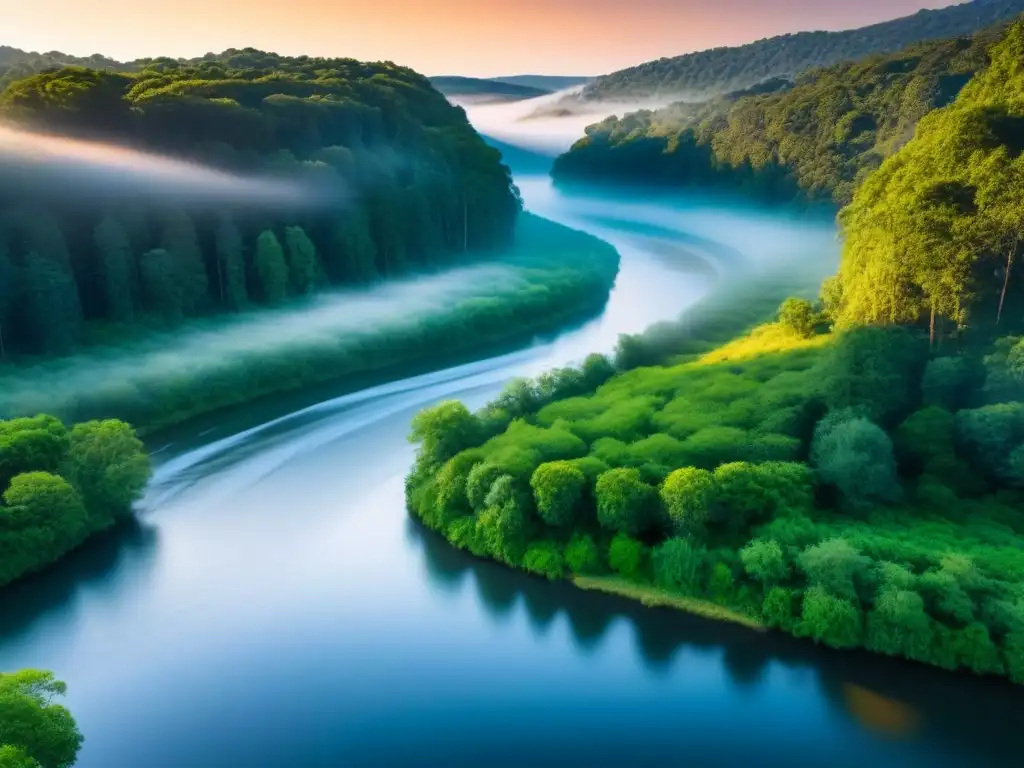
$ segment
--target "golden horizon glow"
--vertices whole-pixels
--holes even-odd
[[[788,32],[816,29],[847,29],[910,14],[922,9],[954,5],[948,0],[859,0],[855,3],[835,3],[818,0],[624,0],[392,0],[244,0],[93,0],[86,10],[78,0],[6,0],[0,44],[35,51],[57,50],[80,56],[98,53],[122,60],[153,56],[192,57],[229,48],[253,47],[285,54],[391,60],[429,75],[454,74],[484,77],[527,73],[585,75],[602,74],[645,61],[723,45],[736,45]]]

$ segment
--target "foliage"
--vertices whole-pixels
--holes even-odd
[[[83,739],[69,711],[53,700],[66,694],[66,685],[49,672],[28,669],[8,674],[0,673],[0,764],[6,768],[29,768],[34,765],[43,768],[68,768],[74,764]]]
[[[349,59],[289,58],[246,48],[189,61],[147,60],[120,67],[104,59],[77,60],[48,53],[37,62],[85,64],[37,70],[27,54],[13,71],[0,62],[0,119],[29,129],[100,139],[183,158],[232,173],[283,178],[317,190],[323,201],[314,212],[299,207],[176,205],[157,195],[112,204],[102,195],[66,200],[43,185],[0,182],[0,234],[6,271],[22,300],[4,309],[6,353],[22,355],[64,353],[89,340],[93,328],[109,323],[138,332],[156,325],[175,327],[190,319],[258,304],[275,305],[325,287],[351,285],[371,278],[470,261],[511,244],[521,201],[501,156],[470,127],[465,115],[416,72],[390,63],[366,64]],[[25,77],[9,82],[15,70]]]
[[[636,579],[640,577],[645,566],[645,550],[643,544],[624,533],[618,533],[609,544],[608,563],[613,572],[627,578]]]
[[[652,570],[655,582],[659,587],[686,594],[693,594],[701,588],[704,553],[702,549],[696,546],[687,538],[670,538],[653,549],[650,556]]]
[[[142,445],[128,425],[115,421],[82,423],[69,431],[53,416],[39,416],[0,422],[0,587],[51,564],[81,544],[89,535],[109,527],[118,519],[130,515],[132,503],[139,498],[150,476],[150,466]]]
[[[745,572],[763,584],[766,589],[770,586],[782,582],[790,575],[790,565],[783,551],[778,542],[771,540],[755,539],[740,551],[740,556]]]
[[[523,559],[523,566],[525,570],[544,576],[553,581],[562,577],[565,566],[562,556],[556,544],[549,542],[539,542],[530,546]]]
[[[778,321],[784,326],[800,336],[807,337],[813,336],[820,322],[819,314],[811,303],[805,299],[790,297],[780,306],[778,314]]]
[[[811,447],[811,461],[821,482],[835,486],[846,501],[854,506],[873,501],[890,501],[898,494],[894,453],[891,439],[881,428],[864,418],[854,418],[846,420],[825,419],[817,427]]]
[[[645,483],[640,472],[629,468],[618,468],[607,471],[598,477],[595,489],[597,504],[597,518],[601,525],[608,530],[636,536],[650,527],[652,518],[651,511],[652,507],[653,489]]]
[[[722,93],[757,85],[773,78],[791,77],[809,69],[861,58],[878,53],[897,50],[917,41],[945,38],[972,32],[995,22],[1012,18],[1024,9],[1024,5],[1014,0],[997,0],[979,5],[958,5],[944,9],[928,11],[862,28],[838,32],[805,32],[774,37],[737,47],[723,47],[645,63],[598,78],[583,89],[583,98],[589,100],[634,101],[642,99],[671,96],[693,98],[702,94]]]
[[[530,481],[536,502],[538,513],[545,523],[555,527],[571,525],[574,521],[574,513],[582,498],[586,480],[582,471],[568,461],[557,461],[540,465],[534,472]]]
[[[589,535],[576,533],[571,539],[564,549],[563,557],[566,565],[573,574],[601,574],[604,569],[604,558],[593,538]]]
[[[712,505],[715,503],[715,484],[712,474],[706,470],[684,467],[673,472],[667,477],[661,487],[660,493],[672,530],[679,536],[702,533],[708,520]]]
[[[731,65],[727,77],[716,76],[714,67],[702,67],[696,74],[723,83],[713,91],[724,95],[694,106],[692,91],[685,101],[654,111],[640,111],[589,126],[584,137],[555,162],[554,175],[559,181],[590,180],[667,185],[678,188],[718,188],[734,191],[771,203],[848,203],[864,177],[905,144],[924,115],[951,102],[970,77],[986,65],[988,48],[1003,30],[1002,23],[968,38],[938,39],[971,33],[993,22],[1010,18],[1024,8],[1014,1],[990,17],[977,17],[922,36],[900,38],[885,46],[873,34],[856,38],[856,44],[873,46],[844,54],[831,48],[794,70],[779,65],[799,55],[801,34],[754,44],[786,49],[767,63],[772,73],[751,81],[736,75],[759,63],[756,55]],[[746,50],[742,47],[693,55],[722,57],[731,60]],[[676,60],[670,59],[647,66],[672,69]],[[638,89],[648,78],[647,70],[632,81]],[[932,40],[895,52],[921,38]],[[667,83],[675,82],[675,76],[666,73]],[[799,72],[822,64],[827,68]]]

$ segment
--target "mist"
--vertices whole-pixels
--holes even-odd
[[[614,114],[621,115],[642,109],[652,109],[666,105],[666,101],[608,102],[593,102],[565,99],[580,93],[582,86],[535,98],[507,103],[475,103],[471,100],[452,100],[462,106],[474,127],[481,133],[498,140],[553,157],[568,150],[575,141],[584,136],[585,128]]]
[[[18,195],[35,194],[51,199],[80,199],[103,202],[134,201],[139,198],[200,204],[231,204],[261,207],[273,206],[302,207],[340,204],[348,194],[340,185],[258,176],[242,176],[201,164],[108,143],[33,132],[0,123],[0,170],[6,186],[15,188]]]
[[[339,354],[339,349],[357,356],[393,337],[415,330],[419,323],[445,320],[471,307],[473,301],[500,299],[528,287],[520,271],[496,262],[386,283],[364,289],[327,292],[278,310],[265,309],[193,324],[131,342],[30,365],[21,365],[2,370],[4,386],[0,392],[0,418],[42,412],[62,414],[74,408],[85,393],[95,400],[146,397],[153,393],[148,388],[174,384],[177,379],[213,378],[234,368],[286,355],[291,362],[299,358],[315,361],[319,353]]]

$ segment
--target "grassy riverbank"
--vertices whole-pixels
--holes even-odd
[[[113,417],[126,419],[145,432],[269,395],[329,382],[358,381],[403,366],[429,364],[438,368],[471,352],[528,343],[536,335],[555,331],[601,312],[618,270],[619,254],[603,241],[534,216],[522,215],[515,246],[471,267],[382,285],[368,293],[350,292],[324,295],[296,307],[247,315],[100,347],[72,357],[48,359],[0,368],[0,418],[43,412],[53,413],[68,421]]]
[[[571,578],[572,583],[581,589],[601,592],[634,600],[648,607],[663,607],[681,611],[711,620],[733,623],[758,631],[763,631],[767,628],[760,620],[713,602],[671,592],[652,585],[641,584],[610,576],[577,576]]]

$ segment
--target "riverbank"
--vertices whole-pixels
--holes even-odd
[[[295,308],[246,315],[75,356],[0,369],[0,419],[40,412],[52,413],[69,422],[111,417],[130,421],[144,434],[256,399],[326,383],[365,382],[402,366],[444,366],[471,353],[529,343],[533,338],[591,318],[602,310],[618,272],[619,254],[602,240],[525,213],[520,221],[515,248],[496,255],[490,262],[382,286],[373,293],[329,293]]]
[[[637,583],[614,577],[588,576],[575,575],[570,578],[571,583],[583,590],[600,592],[625,598],[636,601],[647,607],[665,607],[711,620],[732,623],[757,631],[766,631],[767,627],[760,620],[714,602],[670,592],[651,585]]]
[[[962,669],[1024,683],[1024,615],[1020,607],[1024,559],[1018,546],[1024,527],[1019,511],[1024,500],[1012,467],[992,461],[1009,449],[1000,429],[1018,430],[1023,406],[993,386],[1006,379],[1005,343],[975,371],[976,357],[930,357],[926,338],[905,328],[863,328],[837,334],[818,331],[823,322],[810,303],[793,299],[780,307],[778,320],[717,347],[661,364],[624,366],[590,395],[552,398],[524,417],[491,430],[493,405],[475,414],[454,402],[423,412],[413,421],[413,435],[421,447],[407,486],[407,504],[415,515],[458,547],[541,576],[719,620],[779,630],[836,649],[861,649],[953,670]]]

